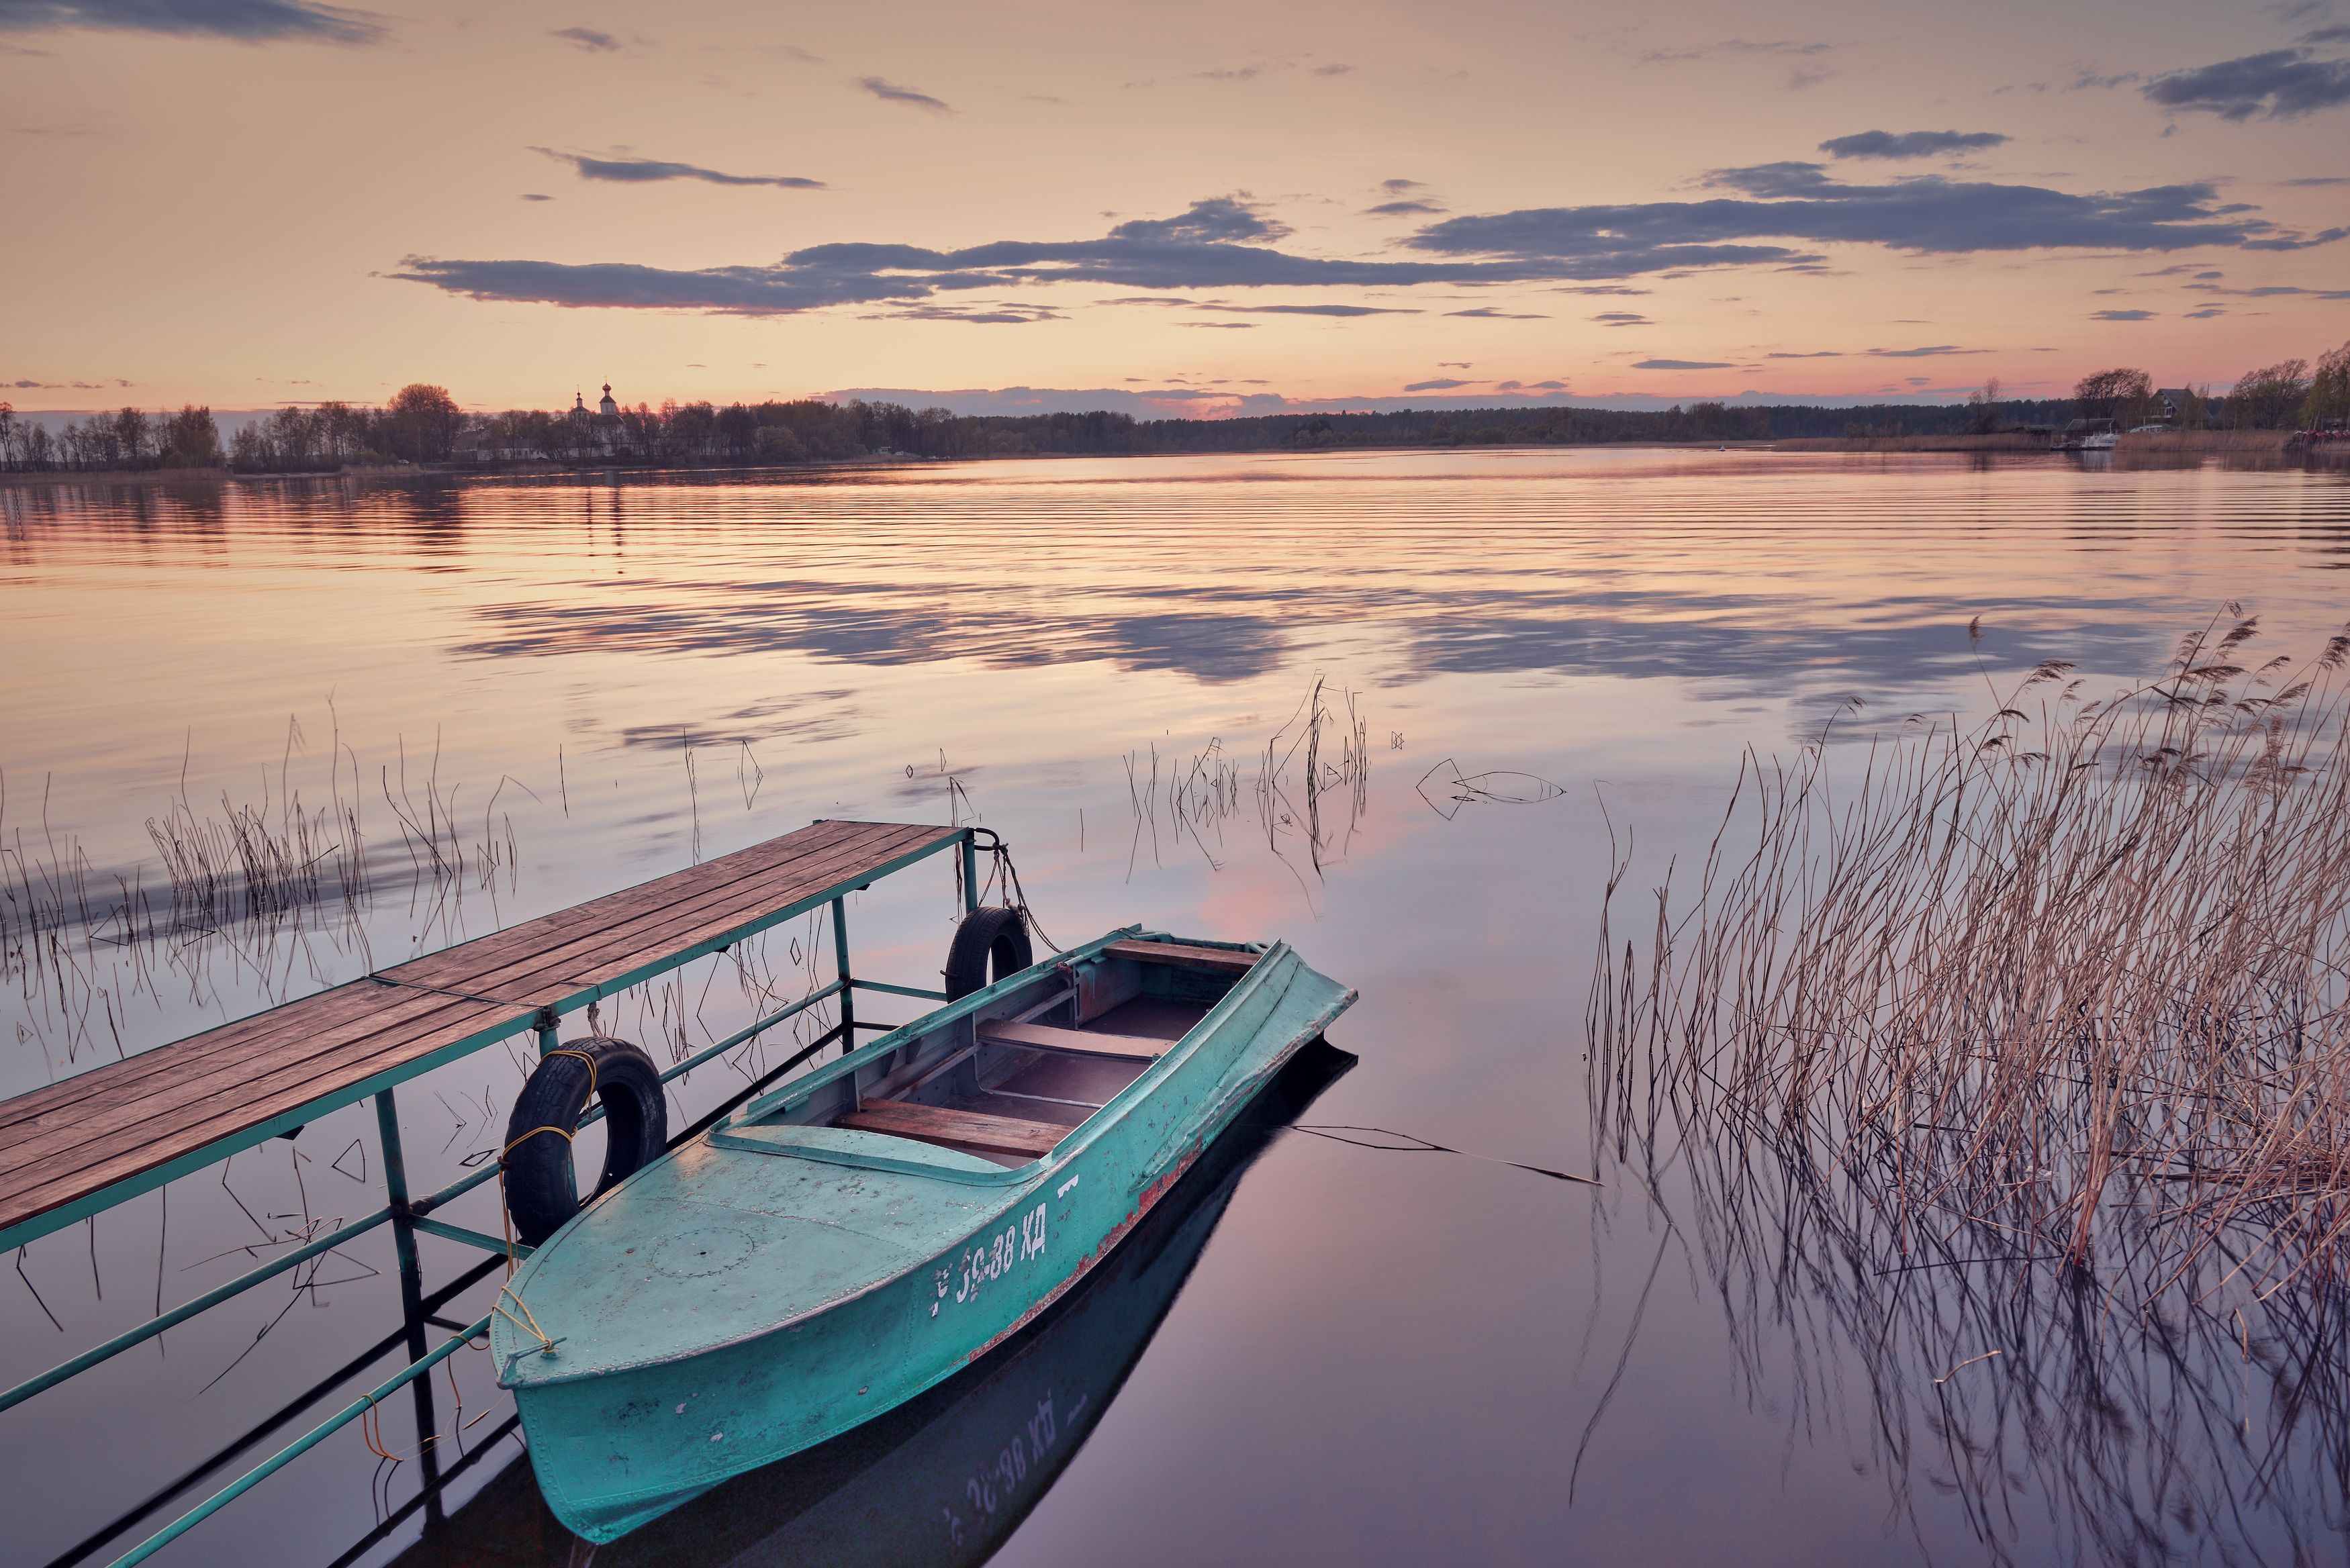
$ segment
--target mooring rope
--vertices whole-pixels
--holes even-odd
[[[1601,1187],[1606,1185],[1596,1179],[1452,1147],[1407,1133],[1384,1128],[1340,1124],[1293,1124],[1295,1130],[1342,1143],[1385,1152],[1444,1152],[1505,1166],[1567,1182]],[[1349,1132],[1365,1133],[1404,1141],[1388,1144],[1378,1144],[1339,1135]]]
[[[1006,908],[1017,909],[1031,930],[1056,954],[1068,950],[1044,931],[1029,903],[1007,844],[992,830],[974,827],[973,834],[986,833],[993,843],[987,846],[995,863],[980,892],[980,902],[983,903],[988,890],[1000,890]]]
[[[504,1175],[508,1158],[515,1147],[544,1132],[556,1135],[567,1144],[576,1144],[576,1131],[549,1124],[542,1124],[512,1139],[500,1152],[498,1168],[502,1217],[508,1267],[506,1282],[503,1282],[493,1312],[539,1342],[535,1353],[549,1354],[559,1341],[546,1334],[511,1282],[519,1267],[510,1206],[506,1199]],[[588,1098],[592,1099],[598,1091],[598,1060],[590,1052],[570,1047],[560,1047],[543,1053],[542,1059],[566,1055],[587,1063],[589,1074]],[[510,1300],[521,1316],[508,1311],[504,1303]],[[528,1349],[515,1355],[532,1354]]]

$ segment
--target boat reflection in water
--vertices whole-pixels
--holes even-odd
[[[728,1482],[616,1542],[592,1549],[563,1527],[542,1500],[527,1457],[519,1456],[476,1496],[397,1560],[393,1568],[486,1568],[492,1564],[575,1564],[591,1554],[598,1568],[633,1565],[885,1564],[918,1561],[952,1566],[983,1563],[1019,1524],[1081,1447],[1163,1320],[1222,1215],[1243,1173],[1276,1135],[1357,1060],[1319,1040],[1304,1048],[1102,1264],[1030,1327],[947,1382],[834,1440]]]

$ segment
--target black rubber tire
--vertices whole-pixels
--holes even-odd
[[[606,1112],[607,1150],[602,1175],[589,1202],[667,1151],[667,1099],[656,1063],[638,1046],[617,1039],[594,1037],[565,1041],[559,1051],[541,1057],[516,1099],[507,1127],[503,1164],[506,1203],[519,1241],[538,1246],[581,1210],[570,1139],[545,1128],[573,1129],[586,1107],[592,1088]]]
[[[993,960],[993,980],[999,981],[1032,966],[1035,961],[1024,917],[1019,909],[986,907],[970,912],[961,920],[951,942],[944,971],[944,989],[947,1000],[955,1001],[985,988],[990,982],[989,967]]]

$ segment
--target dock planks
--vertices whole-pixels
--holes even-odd
[[[68,1209],[57,1224],[90,1211],[93,1199],[144,1177],[154,1186],[174,1167],[322,1102],[349,1104],[362,1086],[531,1029],[542,1007],[576,1005],[583,994],[610,993],[693,952],[749,935],[795,908],[810,908],[960,838],[958,829],[932,826],[827,821],[598,899],[547,915],[0,1103],[0,1236]]]

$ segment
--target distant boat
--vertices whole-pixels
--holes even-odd
[[[1019,1526],[1088,1438],[1180,1293],[1244,1173],[1274,1136],[1355,1064],[1354,1056],[1324,1044],[1303,1049],[1113,1252],[1021,1334],[937,1386],[830,1442],[731,1480],[595,1554],[597,1568],[872,1568],[920,1561],[941,1568],[977,1568]],[[577,1541],[548,1514],[526,1458],[520,1457],[451,1517],[449,1530],[428,1532],[390,1568],[577,1568]]]
[[[2115,448],[2117,439],[2115,423],[2111,419],[2076,419],[2069,423],[2058,435],[2051,450],[2079,452],[2109,452]]]
[[[616,1539],[727,1480],[847,1432],[941,1382],[1034,1319],[1112,1251],[1275,1073],[1356,1000],[1287,948],[1177,940],[1128,928],[1003,978],[754,1101],[624,1181],[549,1236],[515,1274],[491,1334],[503,1386],[514,1390],[541,1492],[564,1525],[597,1542]]]

